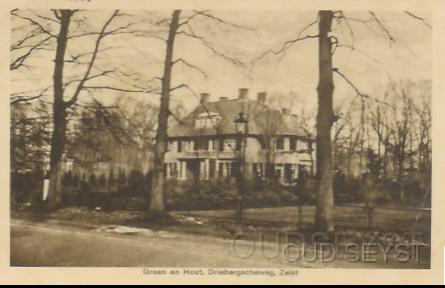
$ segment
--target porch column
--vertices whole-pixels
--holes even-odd
[[[181,178],[182,180],[186,180],[187,178],[187,167],[186,163],[187,165],[186,161],[180,161],[181,165]]]
[[[205,159],[204,165],[205,169],[205,171],[204,176],[207,181],[209,178],[210,171],[209,170],[209,163],[210,165],[209,161],[210,163],[209,159]]]
[[[294,171],[294,178],[299,178],[299,165],[297,164],[292,164],[295,166]]]
[[[176,179],[181,179],[181,172],[182,168],[181,166],[181,162],[182,161],[178,160],[176,162],[177,172],[176,170],[177,176],[176,174]]]

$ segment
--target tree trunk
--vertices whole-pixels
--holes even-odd
[[[319,11],[319,83],[317,88],[318,92],[318,110],[316,127],[317,127],[317,160],[318,195],[316,211],[316,227],[321,231],[331,232],[334,230],[333,211],[333,188],[332,165],[331,136],[331,129],[333,121],[333,93],[334,89],[333,80],[333,72],[331,48],[332,44],[328,34],[331,30],[331,26],[333,18],[333,11]]]
[[[169,110],[169,104],[171,88],[171,75],[173,63],[173,59],[174,43],[177,31],[179,27],[179,17],[182,10],[174,10],[170,24],[169,33],[166,48],[166,56],[164,66],[164,72],[162,80],[162,87],[160,109],[158,117],[158,127],[156,135],[155,153],[154,157],[155,163],[151,188],[150,197],[149,212],[161,213],[165,212],[164,197],[165,171],[164,172],[165,160],[165,153],[167,149],[167,133]]]
[[[402,155],[399,156],[398,163],[398,168],[397,181],[399,186],[400,200],[401,204],[405,203],[405,196],[404,177],[404,170],[405,162],[404,151],[401,151]]]
[[[60,13],[61,17],[60,22],[60,31],[57,37],[57,43],[55,59],[55,64],[53,78],[54,99],[53,108],[53,128],[51,140],[50,163],[50,182],[47,203],[49,207],[54,208],[60,205],[62,196],[61,194],[62,176],[62,159],[65,145],[66,119],[66,106],[63,97],[63,80],[64,60],[68,38],[68,32],[72,14],[72,11],[66,10],[61,10]]]

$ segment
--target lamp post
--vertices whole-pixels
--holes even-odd
[[[237,232],[241,232],[243,223],[243,210],[242,206],[244,189],[244,160],[245,138],[247,131],[248,125],[248,121],[243,112],[239,112],[235,120],[234,120],[237,138],[238,163],[237,168],[237,179],[238,191],[237,196],[235,216],[235,220],[236,228]]]

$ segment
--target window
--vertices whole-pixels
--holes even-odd
[[[211,112],[207,113],[200,113],[196,119],[195,124],[197,128],[202,128],[200,129],[209,128],[213,128],[217,125],[218,125],[221,119],[221,117],[218,113]]]
[[[190,147],[189,151],[197,151],[198,149],[198,145],[196,140],[191,140],[190,143]]]
[[[194,150],[201,150],[208,151],[209,147],[209,143],[208,139],[202,138],[201,138],[197,140],[197,145],[198,147],[196,148],[199,148]]]
[[[298,151],[304,151],[309,149],[309,146],[307,141],[298,141]]]
[[[227,151],[232,152],[236,150],[237,143],[236,143],[235,139],[225,139],[223,142],[223,151]]]
[[[297,149],[297,139],[293,138],[290,138],[289,149],[293,151]]]
[[[176,162],[173,163],[168,163],[166,164],[167,172],[166,170],[167,178],[177,178],[178,176],[178,167]]]
[[[293,179],[293,175],[292,164],[286,164],[288,163],[284,164],[284,177],[287,182],[291,182]]]
[[[312,165],[299,164],[298,167],[298,177],[303,178],[305,178],[309,176],[313,175],[313,169]]]
[[[224,164],[223,162],[219,162],[218,165],[218,175],[219,177],[223,177],[225,176],[224,173]]]
[[[236,176],[238,169],[237,161],[229,160],[220,160],[218,166],[218,175],[221,177],[225,177],[229,176],[236,177]]]
[[[278,137],[277,140],[276,144],[277,148],[277,150],[284,150],[284,137]]]
[[[259,144],[260,142],[261,148],[262,150],[267,149],[266,141],[268,140],[265,139],[259,139]]]
[[[239,162],[234,161],[230,162],[230,174],[231,176],[236,177],[238,170],[238,163]]]
[[[275,168],[275,175],[276,179],[280,179],[281,181],[283,174],[283,167],[281,165],[277,165]]]
[[[221,137],[218,141],[218,142],[219,148],[218,146],[219,151],[224,151],[224,139],[222,138]]]
[[[264,181],[266,174],[266,163],[253,163],[253,172],[256,179],[263,179]]]
[[[209,139],[208,146],[208,151],[213,151],[215,150],[214,143],[215,145],[215,140],[211,139]]]
[[[195,147],[195,144],[193,140],[191,140],[187,142],[188,148],[187,146],[187,151],[191,152],[194,151]]]
[[[182,152],[182,141],[180,140],[178,140],[177,148],[177,152]]]

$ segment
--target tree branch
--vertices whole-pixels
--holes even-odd
[[[30,49],[24,54],[13,60],[13,61],[10,65],[10,70],[15,70],[23,66],[25,61],[29,58],[34,51],[42,50],[42,46],[51,39],[53,38],[51,37],[47,37],[36,44],[30,47]]]
[[[45,33],[54,38],[57,38],[57,36],[53,34],[47,29],[45,27],[35,20],[31,18],[24,16],[18,15],[20,14],[15,13],[14,16],[27,21],[31,23],[34,26],[38,27],[38,29],[44,33]]]
[[[105,70],[97,74],[89,76],[86,80],[86,81],[90,80],[104,76],[110,75],[109,74],[114,72],[116,70]],[[71,84],[74,83],[82,81],[82,79],[72,79],[65,83],[64,88],[64,89]]]
[[[246,65],[241,61],[235,58],[226,55],[218,50],[212,46],[212,44],[202,37],[194,33],[190,26],[190,32],[185,31],[181,31],[176,34],[179,35],[184,35],[189,37],[195,39],[199,40],[205,47],[211,51],[216,55],[221,57],[227,61],[235,65],[245,67]]]
[[[386,105],[390,107],[394,107],[392,105],[384,101],[379,100],[371,97],[367,94],[363,93],[354,85],[350,79],[346,77],[343,73],[338,70],[338,68],[334,68],[333,71],[335,73],[339,75],[353,88],[357,95],[361,97],[363,101],[363,99],[369,99],[377,103],[380,103]]]
[[[252,61],[252,63],[254,63],[262,59],[267,56],[267,55],[272,54],[278,55],[283,53],[284,54],[294,43],[299,42],[303,40],[315,38],[318,38],[319,35],[307,35],[303,37],[301,35],[307,30],[311,27],[318,23],[319,19],[318,13],[316,19],[312,22],[306,25],[297,33],[297,37],[295,39],[289,40],[286,41],[281,48],[275,51],[271,49],[268,50]]]
[[[178,63],[182,63],[187,66],[193,69],[198,71],[199,72],[206,78],[208,78],[208,75],[205,73],[206,72],[197,66],[190,63],[182,58],[176,59],[178,60],[173,61],[172,65],[174,65]]]
[[[286,41],[280,49],[275,51],[270,49],[265,52],[258,57],[253,60],[252,62],[255,62],[260,60],[270,54],[273,54],[278,55],[282,53],[285,53],[294,43],[302,41],[307,39],[311,39],[318,38],[319,35],[318,34],[316,35],[307,35],[303,37],[301,37]]]
[[[52,18],[40,15],[34,12],[31,12],[32,14],[41,19],[55,23],[59,25],[60,25],[60,20],[58,19],[56,20]]]
[[[425,25],[430,28],[432,28],[432,25],[428,23],[425,19],[418,16],[408,11],[404,11],[404,13],[415,19],[420,21]]]
[[[41,98],[52,86],[49,86],[44,89],[38,94],[33,96],[21,95],[13,95],[13,96],[11,99],[11,100],[10,104],[13,105],[20,103],[27,102]]]
[[[396,40],[389,31],[383,24],[373,11],[369,11],[370,14],[375,21],[384,32],[389,41],[389,46],[390,44],[391,49],[393,49],[393,44],[396,43]]]
[[[369,59],[379,64],[382,64],[382,62],[375,58],[369,55],[364,51],[354,46],[345,44],[337,44],[336,48],[347,48],[351,50],[352,51],[358,52]]]
[[[101,41],[105,36],[109,35],[106,31],[107,28],[113,20],[114,18],[118,16],[119,10],[115,10],[114,12],[105,23],[103,26],[97,39],[95,45],[91,58],[90,63],[87,68],[83,78],[80,82],[76,89],[72,98],[64,104],[68,107],[74,104],[77,100],[79,95],[83,88],[85,83],[88,79],[90,76],[91,71],[97,56],[99,49]]]
[[[109,86],[84,86],[83,89],[89,90],[94,89],[111,90],[123,92],[134,93],[148,93],[146,94],[152,93],[154,93],[158,90],[152,89],[154,90],[143,90],[145,89],[138,90],[134,90],[122,88],[120,88]]]
[[[234,23],[228,22],[220,18],[208,13],[210,11],[208,10],[204,11],[200,11],[194,10],[195,14],[188,18],[190,19],[184,23],[188,24],[188,23],[193,17],[198,16],[203,16],[211,20],[213,20],[217,22],[218,23],[229,26],[234,28],[241,29],[249,31],[254,31],[254,29],[240,25]]]
[[[336,68],[334,68],[333,71],[334,72],[341,76],[355,91],[357,95],[361,97],[368,98],[369,96],[369,95],[362,93],[347,77]]]
[[[170,92],[171,92],[178,89],[184,88],[188,88],[188,85],[184,84],[181,84],[175,87],[170,88]]]

